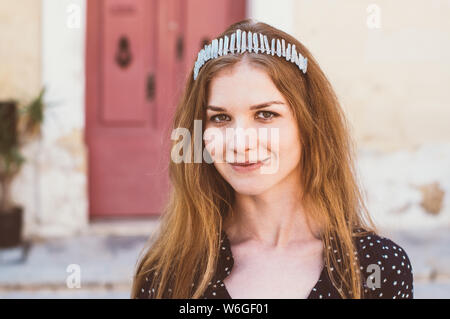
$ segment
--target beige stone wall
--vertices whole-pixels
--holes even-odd
[[[71,235],[86,228],[88,219],[87,176],[86,149],[84,142],[84,80],[85,0],[19,0],[11,1],[1,0],[0,5],[0,99],[16,99],[23,105],[36,96],[42,87],[46,88],[44,99],[45,107],[42,139],[27,144],[21,151],[27,160],[12,185],[13,200],[25,208],[24,237],[41,237]],[[68,22],[75,14],[79,14],[80,26],[73,28]]]
[[[16,99],[23,103],[27,102],[40,92],[41,84],[41,0],[16,0],[14,1],[0,1],[0,99]]]
[[[354,127],[354,133],[360,146],[383,151],[410,149],[431,142],[450,142],[450,92],[448,88],[450,78],[450,0],[419,1],[397,0],[380,0],[376,1],[356,0],[337,1],[331,0],[300,0],[294,2],[295,25],[292,33],[309,48],[331,81]],[[374,22],[377,15],[379,17],[380,28],[369,28],[367,21]],[[375,8],[368,5],[377,4]]]
[[[352,126],[352,134],[358,146],[358,171],[370,213],[380,229],[398,229],[419,230],[450,225],[450,92],[448,88],[450,77],[450,0],[375,0],[279,0],[275,3],[270,0],[249,0],[249,16],[256,19],[273,25],[293,35],[306,45],[321,66],[334,88]]]
[[[450,224],[450,120],[450,92],[447,88],[450,78],[450,18],[450,0],[419,1],[313,0],[278,0],[276,6],[272,0],[249,0],[250,16],[281,28],[297,37],[310,49],[331,81],[353,127],[353,133],[360,148],[359,165],[371,212],[381,226],[396,228],[431,227]],[[45,101],[58,101],[58,106],[45,113],[48,119],[44,126],[44,137],[42,141],[28,147],[24,154],[30,159],[14,183],[13,191],[16,200],[24,205],[26,210],[26,234],[53,235],[72,234],[86,228],[88,215],[86,152],[83,139],[84,121],[84,10],[82,10],[82,26],[77,29],[67,28],[67,7],[74,3],[84,8],[85,0],[16,0],[12,1],[0,1],[0,99],[14,98],[26,102],[37,94],[43,83],[49,86]],[[376,11],[366,11],[372,2],[378,5],[381,27],[377,29],[368,28],[367,21],[372,21]]]
[[[0,1],[0,100],[15,99],[21,107],[28,103],[39,94],[42,87],[42,66],[41,6],[41,0],[17,0],[15,1]],[[26,237],[38,214],[40,204],[39,180],[40,174],[37,163],[39,152],[39,140],[28,144],[22,149],[22,153],[26,160],[19,175],[15,179],[11,185],[13,200],[24,207],[24,232]]]

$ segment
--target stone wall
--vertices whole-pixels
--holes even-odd
[[[450,81],[450,44],[447,40],[450,35],[450,0],[421,1],[357,0],[340,1],[334,0],[281,0],[274,3],[268,0],[250,0],[249,5],[250,16],[278,27],[298,38],[312,53],[333,85],[352,127],[352,132],[359,149],[359,168],[363,186],[366,192],[370,211],[379,224],[386,228],[417,228],[450,225],[450,172],[449,168],[450,158],[450,90],[446,89]]]
[[[88,221],[87,176],[86,150],[84,140],[84,58],[85,2],[81,0],[74,1],[32,0],[0,2],[0,28],[2,43],[0,77],[0,98],[14,97],[27,102],[38,93],[42,86],[46,87],[45,99],[46,107],[44,115],[43,138],[28,145],[22,150],[27,160],[20,174],[13,183],[13,199],[25,206],[25,237],[44,237],[76,234],[85,229]]]
[[[23,103],[28,101],[40,92],[41,82],[41,5],[40,1],[32,0],[21,0],[17,1],[0,1],[0,37],[1,41],[0,46],[0,99],[4,100],[12,98],[19,100]]]
[[[276,2],[265,0],[248,0],[249,16],[272,24],[294,35],[309,48],[331,81],[352,125],[352,132],[359,148],[358,166],[362,183],[373,218],[384,228],[428,228],[450,224],[449,194],[450,190],[450,127],[447,122],[450,117],[450,91],[446,88],[450,80],[450,44],[446,40],[450,32],[450,21],[448,17],[450,1],[373,1],[350,0],[344,2],[329,0],[281,0]],[[85,0],[18,0],[0,2],[0,37],[2,41],[0,53],[0,99],[16,98],[25,103],[35,96],[44,84],[48,90],[45,99],[48,105],[45,115],[42,140],[29,145],[24,151],[28,160],[13,186],[14,198],[26,207],[26,236],[70,235],[86,229],[88,222],[87,171],[86,150],[84,140],[84,82]]]

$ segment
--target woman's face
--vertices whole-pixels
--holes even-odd
[[[205,130],[204,138],[206,147],[211,156],[218,171],[237,193],[249,195],[258,195],[272,188],[290,176],[299,176],[297,173],[301,152],[298,127],[290,107],[265,71],[244,62],[240,62],[231,69],[226,69],[217,74],[211,82],[207,107]]]

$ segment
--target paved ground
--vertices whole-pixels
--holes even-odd
[[[137,258],[147,239],[143,236],[122,236],[110,235],[106,236],[99,235],[95,236],[81,236],[68,239],[63,239],[33,244],[26,257],[25,261],[17,262],[21,256],[19,249],[11,250],[6,255],[3,251],[3,259],[0,266],[0,298],[38,297],[47,298],[57,297],[68,298],[129,298],[132,274]],[[67,281],[74,283],[70,279],[79,272],[80,288],[67,288]]]
[[[0,250],[0,298],[129,298],[132,275],[138,255],[144,247],[148,238],[144,231],[132,235],[124,231],[97,231],[70,238],[50,240],[31,243],[22,259],[22,249]],[[417,233],[409,232],[392,232],[383,234],[394,240],[406,250],[413,266],[415,282],[414,289],[416,298],[450,298],[450,229],[436,229],[431,231]],[[68,271],[68,265],[76,265],[74,269],[79,269],[81,288],[67,288],[67,279],[74,278],[74,273]],[[69,280],[69,284],[75,282]]]

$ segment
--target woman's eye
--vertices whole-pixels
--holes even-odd
[[[219,123],[224,121],[228,121],[229,119],[229,117],[227,115],[223,114],[217,114],[219,115],[215,115],[210,118],[211,121],[214,122]]]
[[[261,111],[257,113],[257,118],[264,120],[269,120],[279,115],[273,112],[267,111]]]

